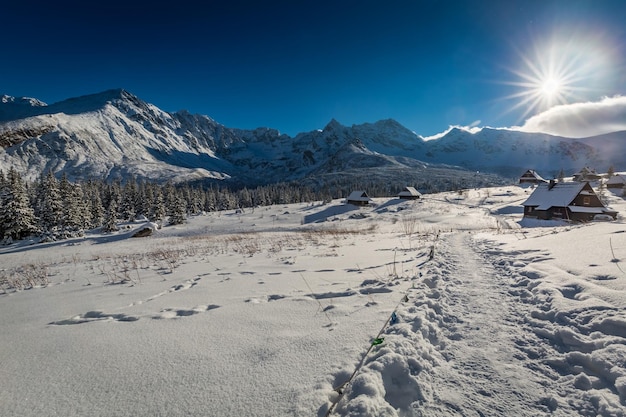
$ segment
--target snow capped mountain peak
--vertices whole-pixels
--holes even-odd
[[[36,111],[47,106],[47,104],[37,99],[28,97],[15,97],[7,95],[2,95],[0,98],[0,122],[4,121],[17,119],[27,117],[34,111]]]
[[[534,169],[547,179],[562,170],[575,172],[583,166],[591,166],[603,172],[611,165],[626,167],[626,132],[618,132],[598,138],[572,139],[513,130],[483,128],[479,132],[454,126],[436,139],[426,140],[392,119],[346,127],[333,118],[322,130],[300,133],[294,138],[268,127],[246,130],[226,127],[207,116],[194,114],[184,110],[173,113],[166,112],[120,88],[68,99],[49,105],[34,99],[0,96],[0,169],[17,168],[32,180],[50,169],[57,174],[66,173],[70,178],[97,177],[111,179],[129,176],[158,181],[221,180],[228,178],[241,184],[254,184],[296,180],[349,170],[363,176],[379,176],[386,167],[393,166],[397,177],[405,184],[407,176],[427,176],[427,171],[416,172],[415,167],[442,167],[494,173],[508,177],[517,177],[528,169]]]
[[[0,103],[4,104],[9,103],[17,105],[30,106],[34,107],[41,106],[46,106],[47,104],[37,99],[28,97],[19,97],[17,98],[12,96],[6,95],[2,95],[0,98]]]
[[[338,131],[343,129],[346,128],[335,119],[333,117],[329,123],[324,127],[323,132],[334,131]]]
[[[84,113],[101,109],[108,105],[118,105],[121,103],[132,103],[140,106],[146,104],[134,95],[123,89],[111,89],[99,93],[80,96],[55,103],[49,106],[51,112],[59,113],[74,114]]]
[[[389,118],[390,119],[386,119],[380,120],[374,123],[374,126],[390,130],[408,130],[398,122],[396,120]]]

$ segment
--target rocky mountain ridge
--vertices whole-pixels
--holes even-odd
[[[401,175],[455,175],[515,178],[527,169],[533,168],[545,177],[555,176],[558,171],[574,172],[587,165],[602,171],[612,165],[617,169],[626,165],[626,131],[591,138],[574,139],[503,129],[484,128],[475,134],[455,127],[438,139],[427,140],[391,119],[347,127],[333,119],[323,129],[301,133],[292,137],[266,127],[248,130],[227,127],[206,116],[183,111],[168,113],[121,88],[71,99],[48,105],[36,99],[0,96],[0,170],[13,166],[32,179],[49,170],[79,179],[92,178],[123,179],[128,176],[155,181],[221,181],[252,185],[286,181],[297,181],[360,172],[366,177],[384,175],[391,172]]]

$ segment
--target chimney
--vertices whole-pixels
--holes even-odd
[[[553,179],[551,179],[549,183],[548,190],[550,190],[557,184],[557,180]]]

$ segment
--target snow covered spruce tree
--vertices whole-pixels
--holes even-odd
[[[137,215],[142,214],[140,208],[138,211],[138,191],[137,184],[134,178],[130,177],[126,182],[122,189],[120,206],[119,211],[121,218],[125,221],[133,221]]]
[[[186,219],[186,213],[187,203],[182,196],[176,196],[173,201],[170,202],[169,217],[169,224],[172,225],[183,224]]]
[[[63,215],[63,210],[61,196],[58,181],[50,170],[46,175],[42,175],[35,187],[35,201],[34,206],[35,214],[38,218],[40,228],[43,234],[47,235],[51,235],[57,232],[60,227]]]
[[[187,205],[187,201],[183,197],[182,192],[175,187],[172,183],[168,182],[164,188],[166,215],[169,216],[169,224],[172,225],[181,224],[185,222]]]
[[[59,189],[62,203],[62,219],[61,221],[62,235],[65,238],[69,237],[82,236],[84,231],[85,221],[89,219],[90,214],[83,202],[84,200],[82,188],[79,184],[74,184],[70,183],[65,175],[63,175],[59,185]]]
[[[146,188],[146,198],[149,199],[149,205],[147,214],[147,218],[151,221],[157,223],[161,227],[166,214],[166,209],[164,201],[163,192],[157,187],[151,186]]]
[[[116,199],[110,199],[108,208],[106,212],[102,229],[103,232],[111,232],[118,231],[119,227],[117,226],[118,214],[118,208]]]
[[[89,229],[102,226],[104,219],[104,209],[100,193],[103,188],[103,184],[99,184],[90,180],[83,186],[84,192],[84,198],[86,202],[86,205],[90,213],[90,224]]]
[[[37,232],[36,218],[30,204],[26,188],[22,179],[15,169],[11,168],[8,173],[7,177],[0,182],[0,233],[5,243],[18,239],[22,239],[25,237]]]

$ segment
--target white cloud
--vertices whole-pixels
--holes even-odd
[[[544,112],[530,118],[520,127],[516,127],[512,129],[530,132],[538,132],[574,138],[580,138],[626,130],[626,96],[618,96],[609,98],[605,98],[598,102],[577,103],[555,106]]]
[[[456,129],[463,130],[468,132],[472,134],[475,134],[481,131],[483,129],[481,127],[477,127],[476,124],[480,123],[480,120],[474,122],[469,126],[460,126],[458,125],[450,126],[444,131],[431,136],[421,138],[426,141],[438,139],[448,134],[451,130]]]

